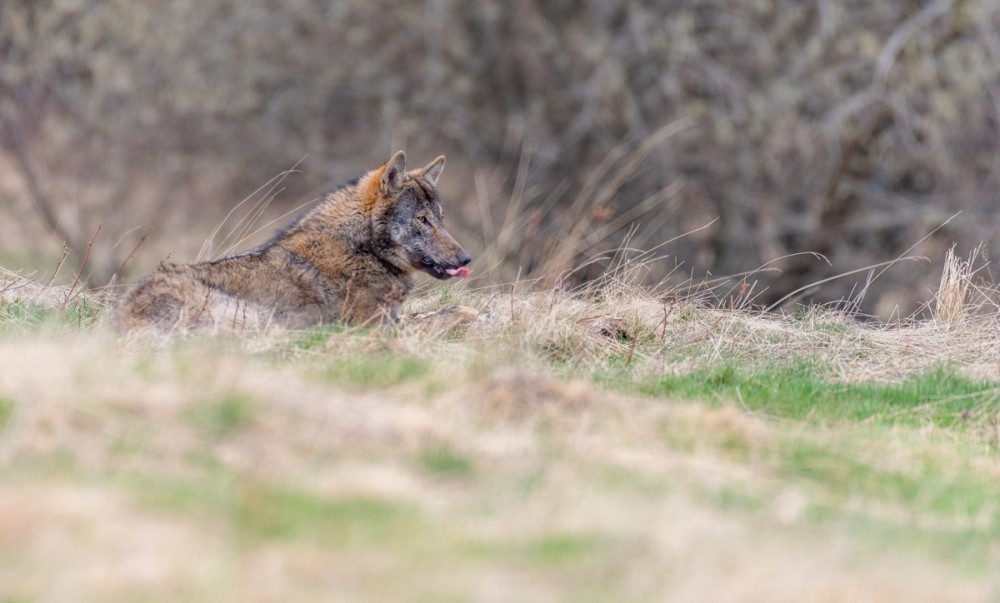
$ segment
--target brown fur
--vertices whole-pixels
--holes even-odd
[[[448,278],[471,260],[443,226],[441,209],[435,186],[445,162],[443,155],[421,169],[406,172],[404,152],[399,151],[383,166],[327,195],[322,202],[270,241],[248,252],[211,261],[180,265],[168,263],[136,285],[121,301],[117,319],[121,330],[152,329],[162,331],[207,327],[261,327],[274,324],[290,328],[301,328],[334,321],[364,324],[398,320],[400,304],[413,285],[413,273],[421,269],[438,278]]]

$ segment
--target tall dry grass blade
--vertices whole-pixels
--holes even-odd
[[[304,158],[296,162],[293,167],[278,174],[259,187],[233,207],[212,231],[201,247],[197,255],[197,259],[209,259],[212,254],[212,249],[215,239],[228,221],[239,209],[260,194],[262,199],[254,202],[249,213],[230,228],[229,232],[219,244],[219,247],[225,247],[228,241],[232,239],[235,233],[239,232],[249,216],[254,216],[252,223],[258,217],[261,204],[269,204],[275,192],[288,176],[297,172],[297,168]],[[241,241],[237,241],[225,249],[232,249],[233,245],[238,245]]]
[[[982,243],[970,253],[968,258],[963,259],[956,254],[954,245],[947,251],[938,289],[934,296],[933,307],[933,319],[935,323],[947,326],[955,326],[965,321],[971,314],[973,309],[971,304],[973,293],[976,289],[973,281],[978,269],[973,268],[982,251]]]
[[[589,220],[579,218],[591,215],[595,209],[606,206],[645,159],[653,150],[673,136],[693,125],[694,121],[688,118],[682,118],[664,126],[645,139],[637,148],[629,152],[620,151],[621,163],[609,161],[602,165],[603,170],[596,170],[565,215],[566,219],[562,230],[567,234],[561,240],[553,242],[546,254],[547,258],[541,272],[547,274],[555,274],[563,271],[572,266],[575,257],[586,250],[587,233],[592,226]],[[601,238],[609,232],[604,227],[597,238]],[[618,223],[617,228],[623,227]],[[623,149],[625,145],[618,145]]]
[[[808,284],[798,288],[789,293],[765,308],[765,312],[770,312],[776,309],[792,298],[804,292],[819,286],[848,276],[873,270],[877,268],[883,268],[879,275],[883,273],[886,268],[904,261],[914,261],[919,260],[928,261],[928,258],[916,256],[906,256],[883,262],[848,271],[817,281]],[[868,279],[869,282],[875,279]]]

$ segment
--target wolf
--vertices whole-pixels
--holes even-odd
[[[215,260],[186,264],[163,264],[124,296],[117,311],[117,327],[123,331],[148,330],[163,332],[211,327],[258,328],[275,325],[295,330],[338,321],[354,325],[398,322],[402,300],[413,287],[414,274],[421,270],[438,279],[469,277],[470,256],[444,227],[442,205],[436,186],[446,162],[443,155],[422,168],[406,171],[406,155],[401,149],[382,165],[326,194],[317,206],[301,215],[269,241],[249,251]]]

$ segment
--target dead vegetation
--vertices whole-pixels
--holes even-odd
[[[988,544],[999,519],[991,505],[1000,433],[993,390],[969,404],[969,427],[950,428],[930,421],[881,427],[891,416],[861,422],[792,420],[750,410],[737,398],[712,403],[673,396],[638,395],[631,385],[731,364],[768,374],[810,362],[828,381],[897,383],[946,365],[975,379],[1000,380],[997,316],[981,299],[991,297],[976,258],[951,259],[930,319],[872,326],[842,312],[816,309],[782,317],[753,310],[745,290],[724,310],[677,289],[648,290],[628,265],[585,288],[547,289],[522,281],[513,286],[477,288],[475,282],[426,287],[409,301],[408,312],[425,312],[460,303],[479,312],[468,325],[388,331],[333,327],[308,331],[242,331],[131,341],[109,331],[107,302],[98,294],[45,285],[5,272],[0,285],[0,597],[99,600],[438,600],[450,598],[533,601],[597,599],[651,601],[826,601],[989,601],[993,567]],[[944,556],[938,547],[954,540],[971,553]]]
[[[750,274],[735,288],[728,279],[649,289],[643,285],[647,268],[642,254],[637,262],[620,256],[617,268],[585,286],[544,288],[547,282],[565,283],[564,279],[524,280],[506,285],[476,286],[476,280],[447,286],[424,283],[404,305],[407,316],[397,330],[345,329],[329,334],[342,355],[378,347],[415,354],[425,353],[430,345],[444,357],[461,356],[466,346],[494,346],[496,357],[514,361],[529,358],[541,365],[564,364],[583,375],[604,365],[609,358],[619,358],[630,375],[655,374],[731,362],[748,366],[814,361],[842,379],[896,381],[950,362],[967,375],[987,379],[1000,378],[1000,366],[990,358],[1000,352],[998,291],[989,281],[989,262],[978,249],[965,259],[948,253],[939,286],[919,314],[882,324],[858,312],[853,301],[834,305],[832,309],[802,306],[796,314],[772,315],[757,306]],[[87,292],[75,286],[47,286],[7,270],[0,277],[0,312],[6,313],[9,324],[18,324],[13,312],[21,313],[26,326],[47,324],[51,315],[72,313],[78,322],[98,331],[110,331],[118,288]],[[296,331],[248,329],[243,320],[220,320],[217,332],[246,336],[256,350],[283,346],[300,336]]]

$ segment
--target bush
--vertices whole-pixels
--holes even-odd
[[[0,144],[5,165],[19,177],[4,188],[21,220],[30,214],[68,244],[79,262],[98,223],[104,224],[89,272],[92,285],[110,279],[148,225],[157,225],[135,262],[144,271],[170,251],[187,260],[232,205],[301,158],[302,176],[288,179],[276,202],[286,211],[328,182],[343,179],[380,162],[399,146],[417,156],[449,153],[452,204],[464,206],[450,218],[482,237],[482,250],[499,278],[558,274],[623,245],[647,249],[711,223],[668,247],[672,260],[651,264],[649,279],[657,282],[683,261],[682,273],[735,274],[765,265],[782,271],[754,274],[760,302],[774,301],[809,282],[897,257],[959,209],[965,212],[911,252],[943,257],[951,239],[992,242],[997,122],[997,8],[969,1],[804,3],[794,0],[605,3],[556,0],[511,3],[447,0],[399,4],[387,0],[195,1],[8,0],[0,5]],[[937,276],[916,263],[888,273],[870,287],[863,307],[874,311],[915,287],[933,288]],[[814,301],[844,298],[859,281],[848,277],[812,293]],[[599,260],[570,278],[591,279],[608,265]]]

